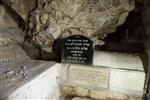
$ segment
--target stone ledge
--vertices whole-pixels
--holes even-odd
[[[71,95],[76,96],[76,95],[78,96],[85,97],[89,97],[95,99],[102,100],[100,99],[105,100],[111,100],[109,99],[116,100],[142,100],[142,98],[140,97],[133,96],[129,96],[125,94],[115,92],[111,92],[106,90],[98,91],[90,89],[81,88],[70,86],[68,86],[60,84],[59,86],[60,90],[60,92],[67,95]]]

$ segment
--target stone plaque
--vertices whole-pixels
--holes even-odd
[[[82,65],[71,65],[71,67],[69,69],[68,77],[69,83],[79,85],[92,87],[93,86],[94,88],[99,87],[104,88],[108,88],[109,82],[109,74],[110,72],[108,68],[99,68],[99,69],[95,67],[85,67]]]
[[[65,63],[83,64],[92,64],[93,60],[93,42],[89,39],[86,37],[79,35],[75,35],[71,36],[65,39],[63,45],[64,43],[63,47],[62,56],[62,62]]]

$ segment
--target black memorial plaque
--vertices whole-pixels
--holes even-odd
[[[65,63],[83,64],[92,64],[93,60],[93,42],[89,39],[86,37],[79,35],[75,35],[71,36],[65,39],[63,44],[62,57],[62,62]]]

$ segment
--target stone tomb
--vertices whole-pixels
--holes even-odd
[[[69,59],[70,57],[74,57],[74,55],[70,52],[72,51],[76,51],[76,49],[71,50],[71,47],[72,48],[76,47],[75,43],[79,40],[80,36],[73,36],[68,38],[66,38],[64,44],[65,42],[62,58],[63,63],[60,68],[58,72],[59,74],[59,86],[61,93],[69,95],[74,95],[86,97],[90,97],[96,99],[100,99],[104,100],[106,99],[137,100],[141,100],[144,92],[145,77],[145,73],[143,67],[142,61],[138,55],[138,54],[123,53],[113,52],[95,51],[93,55],[94,55],[94,57],[90,55],[94,52],[91,49],[84,52],[89,55],[87,56],[82,55],[81,57],[84,58],[88,58],[89,56],[90,60],[89,61],[92,61],[91,58],[95,60],[93,60],[93,66],[92,63],[86,60],[82,62],[78,61],[77,62],[73,59]],[[84,43],[85,42],[81,43],[83,45]]]
[[[130,98],[134,98],[134,100],[136,100],[136,98],[141,99],[143,95],[144,89],[145,74],[144,71],[137,71],[125,69],[117,69],[109,67],[95,66],[80,65],[74,64],[63,64],[60,69],[59,75],[60,79],[59,85],[60,87],[60,91],[64,94],[81,96],[86,97],[90,97],[96,99],[109,99],[107,98],[113,99],[130,100]],[[140,82],[139,80],[140,78]]]
[[[89,39],[86,37],[79,35],[74,35],[72,36],[71,36],[65,39],[63,45],[62,58],[62,62],[65,63],[70,63],[85,64],[92,64],[93,60],[93,42]]]

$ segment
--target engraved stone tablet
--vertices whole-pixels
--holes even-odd
[[[92,64],[93,56],[93,42],[86,37],[79,35],[75,35],[71,36],[65,39],[64,42],[62,54],[62,62],[65,63],[69,63],[84,64]]]
[[[107,68],[99,68],[99,69],[93,66],[94,67],[88,67],[88,69],[86,65],[86,67],[82,65],[71,65],[71,66],[69,70],[68,75],[69,82],[77,85],[89,86],[90,88],[91,86],[95,87],[108,88],[109,82],[109,69]]]

